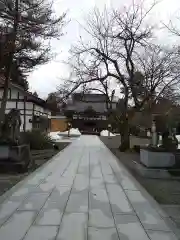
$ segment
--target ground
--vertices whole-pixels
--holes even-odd
[[[120,144],[120,136],[116,136],[109,139],[108,137],[101,137],[101,139],[112,152],[116,155],[120,162],[124,164],[128,169],[131,173],[138,181],[153,197],[156,201],[160,204],[168,211],[172,210],[172,214],[173,219],[177,224],[180,228],[180,182],[179,180],[155,179],[145,178],[141,176],[134,170],[132,161],[135,160],[135,161],[139,161],[139,154],[135,153],[123,153],[118,150],[118,148]],[[144,139],[131,136],[131,146],[136,145],[142,145],[148,143],[148,139]],[[173,213],[174,211],[175,213],[174,215]]]
[[[133,177],[100,140],[97,136],[81,136],[50,161],[0,198],[0,239],[7,240],[30,240],[34,239],[53,240],[98,240],[100,239],[107,240],[177,240],[175,228],[170,224],[168,216],[162,211],[158,205]]]
[[[0,195],[1,195],[16,184],[30,174],[36,169],[41,166],[49,160],[49,158],[45,158],[43,155],[43,157],[35,160],[35,165],[28,170],[28,172],[23,173],[19,173],[18,174],[17,169],[12,169],[10,170],[9,168],[4,169],[0,168]],[[62,143],[58,143],[59,151],[63,150],[69,143],[64,142]],[[57,154],[57,151],[54,151],[54,154]]]
[[[118,150],[118,148],[120,144],[120,136],[116,136],[109,139],[108,137],[100,137],[103,142],[104,142],[106,146],[111,149],[111,150],[118,158],[131,172],[135,177],[147,190],[160,204],[180,204],[180,181],[176,180],[155,179],[145,178],[141,176],[135,171],[134,170],[132,162],[133,160],[138,161],[139,161],[139,154],[135,153],[123,153]],[[135,137],[131,137],[131,146],[134,144],[138,145],[142,145],[146,142],[148,142],[148,140]]]

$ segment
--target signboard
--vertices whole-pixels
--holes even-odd
[[[107,119],[106,116],[91,117],[83,116],[73,115],[73,119],[86,120],[106,120]]]

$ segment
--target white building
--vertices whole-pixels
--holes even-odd
[[[9,88],[8,95],[8,99],[6,107],[6,113],[7,113],[12,109],[19,109],[21,114],[21,120],[22,122],[21,127],[21,131],[28,131],[34,129],[40,129],[48,131],[50,127],[50,125],[51,111],[49,110],[45,101],[35,96],[31,93],[26,91],[21,87],[15,84],[11,83]],[[3,95],[3,87],[0,87],[0,103]]]

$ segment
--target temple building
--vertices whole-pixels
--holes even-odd
[[[42,131],[50,131],[50,127],[51,111],[48,106],[46,102],[42,99],[25,90],[20,86],[13,83],[10,83],[10,85],[8,91],[8,98],[6,106],[6,113],[10,113],[8,112],[13,109],[17,109],[20,111],[21,117],[21,121],[22,123],[20,129],[21,132],[30,131],[34,129],[38,129]],[[4,88],[2,82],[2,86],[0,83],[0,105],[3,95]]]
[[[92,93],[84,94],[78,93],[74,93],[72,96],[71,101],[68,102],[65,112],[65,115],[69,118],[67,119],[71,119],[72,126],[73,128],[77,128],[82,132],[86,133],[87,132],[99,132],[105,129],[107,129],[108,125],[108,116],[107,105],[106,96],[102,94],[96,94]],[[112,109],[116,109],[117,102],[118,101],[114,99],[112,102]]]

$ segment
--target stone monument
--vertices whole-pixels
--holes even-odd
[[[17,109],[13,109],[7,114],[6,114],[4,123],[1,130],[0,145],[0,165],[18,165],[22,170],[26,170],[29,166],[31,164],[31,160],[30,149],[29,145],[21,144],[20,134],[21,118],[20,111]]]
[[[152,131],[151,140],[151,144],[153,147],[157,147],[158,143],[158,138],[156,130],[156,123],[154,119],[152,122],[151,133]]]
[[[12,109],[9,113],[5,115],[5,119],[4,123],[2,127],[2,132],[0,142],[1,145],[3,142],[6,143],[13,145],[18,145],[20,140],[20,128],[21,124],[20,111],[16,109]]]
[[[152,123],[152,127],[151,132],[152,130],[151,142],[149,146],[145,147],[140,150],[140,160],[143,165],[149,168],[164,168],[173,167],[175,164],[175,154],[178,146],[178,142],[175,135],[168,125],[167,126],[166,118],[162,116],[159,116],[155,118],[157,119],[153,119]],[[159,142],[158,137],[161,132],[162,136],[162,142],[160,146],[159,147]]]

